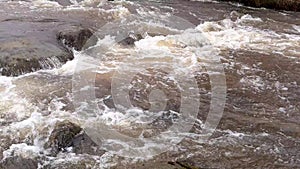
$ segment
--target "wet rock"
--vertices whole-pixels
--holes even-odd
[[[127,37],[119,42],[119,44],[123,45],[124,46],[134,46],[134,44],[135,42],[140,40],[143,39],[143,36],[140,34],[129,33],[128,37]]]
[[[16,38],[5,40],[0,41],[0,74],[6,76],[15,76],[31,72],[42,69],[47,69],[61,66],[61,65],[69,60],[73,59],[72,53],[68,52],[64,47],[60,46],[55,42],[42,42],[33,38],[25,37],[20,38]]]
[[[56,168],[65,169],[87,169],[86,165],[88,165],[84,162],[78,162],[74,163],[68,162],[70,163],[64,163],[56,165],[49,165],[43,168],[48,169],[58,169]]]
[[[25,158],[17,156],[13,156],[15,157],[10,157],[6,158],[0,162],[0,169],[37,169],[38,167],[38,161],[33,159]]]
[[[70,151],[77,154],[85,154],[96,155],[101,156],[106,151],[101,150],[99,146],[84,132],[83,132],[81,127],[75,124],[68,121],[64,121],[62,122],[58,122],[55,126],[55,127],[50,136],[49,139],[48,143],[46,144],[46,148],[51,148],[51,152],[53,156],[54,155],[61,151],[63,152],[68,151]]]
[[[80,169],[84,169],[99,168],[99,164],[98,163],[93,157],[85,155],[79,157],[74,159],[70,158],[66,158],[65,160],[58,159],[54,159],[50,161],[49,162],[49,163],[43,166],[43,169]]]
[[[74,4],[75,3],[71,0],[51,0],[49,1],[57,2],[59,5],[64,6],[69,6]],[[75,2],[79,3],[83,1],[84,0],[78,0]]]
[[[300,1],[298,0],[220,0],[223,1],[232,1],[242,3],[249,6],[258,7],[263,7],[273,9],[285,10],[296,11],[300,11]]]
[[[74,59],[73,54],[68,47],[80,50],[93,33],[86,27],[92,27],[94,26],[90,23],[96,21],[93,19],[87,19],[91,14],[87,12],[78,14],[78,16],[72,13],[74,11],[58,12],[53,12],[44,10],[37,12],[26,12],[30,9],[17,9],[21,14],[14,16],[9,15],[9,11],[14,10],[4,6],[3,11],[0,11],[0,75],[9,76],[17,76],[28,73],[37,71],[41,69],[47,69],[58,68],[68,61]],[[64,39],[66,45],[60,42]]]
[[[32,32],[28,35],[14,35],[14,32],[4,33],[12,36],[10,37],[6,37],[0,33],[0,39],[2,36],[4,40],[0,40],[0,74],[6,76],[16,76],[36,71],[42,69],[47,69],[56,68],[61,66],[68,61],[74,59],[73,54],[70,48],[73,48],[80,51],[87,41],[93,34],[89,29],[85,29],[80,27],[72,27],[65,25],[61,30],[56,33],[56,29],[52,30],[50,26],[50,28],[41,28],[41,30],[34,32]],[[4,24],[0,25],[0,29],[7,26],[12,25],[7,23],[7,25]],[[12,23],[17,27],[21,27],[24,25],[20,24]],[[47,22],[53,22],[53,20],[42,21],[47,25]],[[96,40],[89,40],[90,43],[95,44]],[[24,23],[25,28],[28,23]],[[36,26],[34,25],[28,24],[28,26]],[[6,22],[12,22],[11,20]],[[21,30],[15,30],[16,32]]]
[[[60,43],[56,38],[56,32],[59,27],[53,27],[53,25],[56,25],[58,21],[54,19],[32,21],[30,20],[24,20],[5,20],[4,22],[0,22],[0,32],[0,74],[6,76],[16,76],[36,71],[42,69],[47,69],[56,68],[61,66],[68,61],[73,59],[73,54]],[[60,27],[70,27],[66,25]],[[78,32],[79,34],[82,32]],[[31,28],[34,27],[35,29]]]
[[[72,2],[68,0],[50,0],[56,2],[61,5],[63,6],[67,6],[72,5]]]
[[[73,146],[72,145],[73,141],[76,135],[79,134],[82,129],[81,127],[75,124],[68,121],[62,121],[64,122],[59,122],[55,125],[54,129],[51,134],[49,138],[49,140],[45,146],[47,148],[51,148],[51,152],[53,156],[54,155],[58,153],[60,151],[65,151],[67,147]]]
[[[97,155],[99,156],[105,153],[105,151],[100,149],[98,145],[85,133],[80,133],[74,138],[72,142],[73,152],[75,152],[77,154],[84,154]]]
[[[135,42],[141,40],[142,38],[143,40],[145,36],[152,36],[150,37],[159,36],[166,36],[166,34],[160,33],[151,33],[149,32],[148,34],[148,32],[144,35],[138,34],[138,33],[136,34],[132,32],[131,32],[127,35],[129,36],[119,42],[117,42],[121,45],[126,47],[127,45],[127,47],[130,46],[134,46],[134,44]]]
[[[72,46],[75,50],[80,51],[85,45],[88,40],[92,43],[94,44],[96,43],[96,39],[92,40],[89,40],[93,34],[91,30],[90,29],[76,28],[71,28],[73,29],[68,29],[60,31],[57,35],[57,39],[60,41],[63,41],[64,45],[65,45],[72,48]]]
[[[185,169],[183,168],[177,164],[172,162],[154,162],[150,161],[152,162],[147,162],[139,164],[130,165],[130,167],[126,166],[127,167],[119,165],[113,168],[116,169],[120,169],[128,167],[128,168],[135,169],[142,169],[140,168],[147,169],[151,169],[155,168],[164,169]]]
[[[9,148],[10,146],[11,145],[17,142],[9,137],[11,136],[4,135],[0,135],[0,160],[3,159],[3,152]]]

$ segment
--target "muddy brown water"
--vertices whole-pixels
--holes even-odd
[[[214,25],[201,30],[208,31],[207,35],[213,37],[212,42],[219,51],[225,73],[227,89],[226,103],[221,121],[208,142],[200,143],[197,136],[202,128],[198,121],[194,124],[188,136],[177,145],[177,149],[163,153],[146,160],[137,160],[114,156],[98,156],[81,153],[75,154],[64,152],[54,157],[46,153],[35,153],[32,158],[40,164],[42,168],[54,168],[58,167],[73,168],[242,168],[300,168],[300,29],[300,13],[293,12],[251,8],[223,2],[202,2],[182,0],[172,1],[129,1],[133,3],[110,3],[97,7],[97,1],[82,8],[60,7],[43,7],[31,8],[33,2],[20,3],[16,2],[0,2],[0,39],[5,40],[15,36],[35,37],[43,41],[55,41],[55,31],[68,26],[79,25],[96,30],[119,14],[112,12],[105,13],[98,8],[108,10],[118,5],[126,8],[130,13],[135,14],[141,10],[157,12],[163,14],[167,12],[187,20],[195,25],[203,25],[209,23]],[[60,70],[52,72],[44,71],[13,78],[10,83],[0,85],[1,100],[0,115],[0,137],[1,141],[0,146],[1,158],[12,152],[12,156],[22,156],[30,159],[29,153],[21,148],[13,148],[13,144],[25,143],[30,146],[37,146],[36,142],[45,143],[41,137],[48,137],[53,127],[53,120],[66,119],[79,123],[73,116],[75,111],[71,96],[72,90],[72,74],[68,73],[68,66]],[[163,88],[166,84],[170,99],[167,108],[176,111],[180,107],[178,90],[171,81],[165,82],[160,73],[156,73],[154,78],[141,74],[135,77],[153,85],[148,88],[143,84],[136,83],[130,94],[131,100],[135,106],[145,109],[149,109],[148,91],[154,86]],[[98,106],[102,109],[109,108],[114,109],[114,104],[112,98],[106,97],[111,95],[111,81],[113,70],[106,73],[97,73],[95,82],[97,98],[105,100]],[[206,119],[210,105],[210,97],[211,88],[207,74],[196,77],[201,93],[201,104],[197,118],[202,122]],[[146,126],[138,127],[131,131],[127,127],[117,129],[121,132],[135,137],[141,135],[141,129],[158,127],[153,123]],[[165,119],[161,121],[159,129],[167,128],[173,123]],[[11,161],[13,167],[20,168],[21,163]],[[252,18],[239,21],[244,15],[251,15]],[[33,128],[29,127],[25,124],[34,124]],[[49,31],[48,27],[56,28]],[[3,163],[0,167],[7,168]],[[5,82],[7,78],[1,77]],[[258,17],[260,21],[253,19]],[[64,163],[62,159],[68,159]],[[107,62],[107,66],[112,63]]]

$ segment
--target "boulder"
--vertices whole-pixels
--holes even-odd
[[[78,51],[82,50],[82,49],[85,45],[87,41],[91,38],[93,34],[91,30],[89,29],[84,29],[79,27],[74,29],[75,28],[68,29],[61,31],[57,34],[57,39],[63,43],[65,45]],[[88,41],[91,42],[94,44],[96,43],[96,39],[92,40],[94,41]]]
[[[51,148],[51,154],[54,155],[61,151],[65,151],[68,147],[72,146],[73,140],[74,139],[76,135],[80,133],[82,129],[81,127],[75,124],[68,121],[63,121],[61,122],[57,122],[50,136],[48,141],[45,146],[45,148]]]
[[[16,76],[31,72],[42,69],[48,69],[52,68],[59,67],[63,64],[69,60],[73,59],[73,55],[62,46],[58,45],[58,43],[54,42],[46,42],[40,41],[34,38],[24,37],[18,38],[13,38],[0,41],[0,74],[6,76]]]
[[[78,27],[68,27],[56,33],[50,30],[46,30],[45,35],[40,36],[41,32],[37,32],[29,37],[25,34],[18,37],[14,37],[13,33],[11,33],[12,36],[3,40],[0,40],[0,74],[6,76],[16,76],[36,71],[42,69],[46,69],[57,68],[61,66],[68,61],[74,59],[73,54],[71,48],[73,48],[80,51],[87,41],[93,34],[89,29]],[[95,44],[96,40],[92,41]],[[1,32],[0,37],[1,39]],[[1,29],[1,23],[0,26]]]
[[[55,13],[47,14],[48,11],[44,11],[40,13],[27,13],[27,9],[21,13],[19,18],[18,16],[12,17],[6,13],[11,10],[5,7],[4,11],[0,11],[0,75],[9,76],[17,76],[43,69],[47,69],[58,68],[70,60],[74,58],[71,48],[75,48],[77,50],[81,50],[85,43],[92,35],[91,29],[85,29],[91,25],[81,25],[79,18],[76,22],[72,19],[62,17],[67,17],[67,14],[59,13]],[[68,19],[71,21],[66,21]],[[64,41],[64,43],[60,42]]]
[[[57,122],[50,136],[48,141],[45,146],[47,148],[51,148],[51,155],[55,156],[58,152],[62,152],[67,151],[67,147],[69,152],[71,149],[71,151],[77,154],[85,154],[96,155],[100,156],[100,155],[104,154],[105,151],[101,150],[99,146],[85,133],[81,127],[71,122],[67,121],[63,121],[61,122]]]

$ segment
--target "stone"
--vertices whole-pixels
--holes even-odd
[[[43,169],[78,169],[85,169],[98,168],[99,165],[96,160],[89,156],[85,156],[82,158],[78,158],[75,160],[68,160],[70,159],[64,160],[57,160],[51,161],[47,164],[43,166]]]
[[[84,132],[82,132],[75,137],[72,142],[73,151],[77,154],[84,154],[95,155],[100,156],[105,153],[105,151],[100,149],[99,145],[98,145]]]
[[[0,169],[37,169],[38,167],[38,161],[33,159],[25,158],[18,156],[12,156],[14,157],[10,157],[6,158],[0,162]]]
[[[43,69],[48,69],[59,68],[68,61],[74,58],[71,48],[78,50],[81,50],[85,43],[92,35],[93,24],[97,15],[92,12],[64,11],[54,11],[44,10],[37,12],[27,12],[30,10],[23,6],[18,8],[19,15],[13,16],[9,15],[10,11],[14,10],[14,7],[7,5],[0,12],[0,75],[7,76],[17,76],[37,71]],[[67,44],[61,43],[63,41]]]
[[[127,37],[119,42],[117,42],[123,46],[134,46],[134,44],[135,42],[140,40],[143,39],[143,36],[140,34],[129,33],[128,37]]]
[[[57,34],[57,38],[58,40],[63,42],[63,44],[71,48],[73,47],[74,49],[78,51],[82,50],[82,49],[85,45],[87,41],[91,38],[93,34],[91,30],[89,29],[83,29],[79,27],[79,28],[66,29],[66,30],[61,31]],[[93,43],[95,44],[96,42],[94,39]]]
[[[34,38],[26,37],[22,37],[18,38],[15,38],[3,40],[0,41],[0,74],[6,76],[16,76],[35,71],[42,69],[48,69],[58,67],[69,60],[73,59],[72,53],[68,52],[64,47],[59,45],[55,42],[46,42],[40,41]]]
[[[80,133],[82,129],[81,127],[75,124],[68,121],[64,121],[60,122],[57,122],[50,136],[48,141],[45,146],[45,148],[51,148],[51,154],[54,155],[61,151],[66,151],[66,148],[71,147],[74,139],[76,135]]]
[[[6,76],[16,76],[36,71],[42,69],[49,69],[61,67],[65,63],[70,60],[74,58],[71,48],[73,48],[76,50],[81,50],[87,41],[93,34],[89,29],[82,28],[78,26],[74,27],[66,26],[66,28],[59,31],[60,32],[55,33],[56,31],[50,29],[41,31],[31,32],[30,36],[25,34],[16,36],[13,32],[6,33],[12,36],[3,38],[5,40],[0,40],[0,74]],[[5,24],[1,23],[0,28],[5,27],[11,24]],[[95,45],[95,38],[93,41],[88,41]],[[18,23],[12,23],[12,25],[19,26]],[[35,26],[30,24],[27,26]],[[4,28],[6,32],[8,28]],[[0,39],[4,35],[0,35]],[[11,20],[6,22],[12,22]]]

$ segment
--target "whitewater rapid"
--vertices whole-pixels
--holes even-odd
[[[96,124],[100,121],[104,124],[126,134],[141,137],[140,132],[149,117],[155,119],[168,116],[167,120],[171,120],[173,125],[179,117],[178,112],[174,111],[167,115],[165,110],[154,115],[150,112],[135,107],[122,111],[108,106],[104,101],[112,95],[100,95],[95,102],[100,108],[95,117],[83,118],[74,105],[74,87],[74,74],[84,72],[84,76],[93,76],[93,72],[89,72],[88,68],[79,69],[78,64],[85,60],[88,65],[100,59],[101,63],[95,64],[101,81],[107,80],[120,68],[126,72],[134,71],[135,62],[137,58],[141,64],[150,62],[171,64],[175,75],[179,75],[179,78],[185,79],[194,76],[191,71],[202,71],[198,68],[210,65],[211,56],[217,56],[220,64],[226,69],[230,70],[236,67],[235,55],[225,56],[229,52],[238,50],[256,52],[260,54],[270,55],[274,54],[294,60],[299,64],[300,48],[300,30],[298,24],[289,24],[282,30],[265,29],[258,26],[270,19],[233,11],[226,11],[227,17],[216,21],[206,21],[190,25],[190,27],[182,30],[154,23],[156,19],[162,19],[173,14],[162,10],[177,10],[170,6],[162,8],[153,2],[153,10],[149,6],[150,2],[146,4],[127,1],[119,1],[109,4],[105,1],[95,1],[87,0],[79,2],[70,0],[70,5],[64,6],[54,1],[39,0],[27,2],[6,2],[13,6],[21,5],[28,6],[31,11],[53,10],[71,11],[97,9],[108,18],[117,18],[122,22],[132,15],[142,17],[153,18],[153,22],[133,22],[132,30],[136,32],[141,28],[146,28],[157,34],[153,36],[143,34],[143,39],[136,41],[133,47],[120,46],[114,36],[107,36],[98,39],[97,44],[83,51],[73,51],[74,59],[61,66],[51,70],[42,70],[15,77],[0,77],[0,132],[1,142],[9,142],[14,139],[9,147],[3,151],[3,158],[19,155],[26,158],[45,157],[44,163],[38,166],[42,168],[50,163],[53,165],[62,163],[66,160],[75,162],[81,159],[86,159],[94,161],[93,168],[108,168],[116,165],[123,160],[121,163],[133,162],[153,158],[148,156],[124,160],[113,154],[124,149],[132,148],[130,144],[120,139],[113,138],[102,144],[108,149],[103,156],[89,155],[78,155],[72,152],[72,147],[69,152],[60,153],[55,157],[49,156],[49,149],[43,148],[57,121],[69,120],[83,126]],[[246,75],[251,70],[260,71],[259,63],[255,66],[239,63],[239,75],[244,76],[239,82],[243,88],[250,88],[258,92],[272,87],[258,75]],[[267,133],[250,134],[228,129],[223,131],[227,137],[233,138],[252,137],[268,137]],[[145,141],[144,146],[138,148],[139,153],[146,154],[149,149],[159,149],[165,145]],[[197,148],[201,133],[187,131],[180,134],[191,140]],[[297,86],[299,82],[282,83],[278,81],[274,83],[278,91],[285,91],[289,89],[286,85]],[[202,127],[206,120],[195,117],[196,130]],[[178,135],[168,135],[167,141],[178,141]],[[173,147],[172,151],[181,151],[181,145]],[[169,77],[170,83],[176,83],[176,77]],[[286,113],[287,107],[280,107],[279,112]],[[111,145],[121,146],[121,148],[109,149]],[[80,102],[80,106],[88,106],[89,103]],[[89,86],[83,86],[82,91],[89,90]],[[98,56],[98,52],[104,48],[105,52]],[[160,125],[170,125],[162,120]],[[132,83],[132,88],[139,84],[137,78],[137,84]],[[206,94],[211,95],[211,88]],[[80,107],[85,110],[90,107]],[[97,126],[88,126],[93,129]],[[190,156],[197,154],[191,152]],[[101,26],[97,31],[101,32]],[[137,51],[139,55],[134,55]]]

